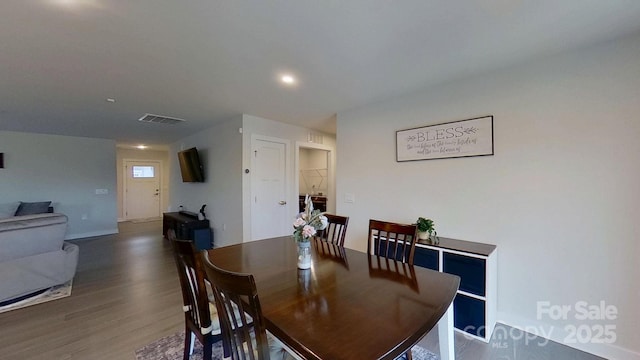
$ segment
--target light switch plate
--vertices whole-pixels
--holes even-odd
[[[344,199],[345,203],[355,203],[355,194],[351,193],[345,193],[345,195]]]

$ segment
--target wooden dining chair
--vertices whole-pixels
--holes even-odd
[[[415,274],[412,266],[406,266],[404,264],[413,265],[413,261],[417,236],[417,229],[416,225],[401,224],[370,219],[368,236],[369,236],[368,244],[369,264],[370,275],[390,278],[405,283],[414,289]],[[412,360],[412,355],[411,350],[409,350],[398,359]],[[372,254],[375,261],[372,262]]]
[[[335,244],[339,246],[344,246],[344,241],[349,219],[349,217],[347,217],[325,213],[324,216],[326,216],[328,220],[328,224],[326,228],[318,233],[319,237],[328,242]]]
[[[217,308],[210,303],[205,280],[205,272],[200,258],[197,254],[192,242],[187,240],[181,240],[176,238],[174,230],[167,230],[167,238],[171,242],[174,252],[174,256],[179,276],[183,300],[183,309],[185,317],[185,337],[183,359],[188,360],[193,350],[195,338],[199,340],[203,346],[203,360],[210,360],[212,356],[212,345],[222,339]],[[225,356],[228,352],[225,347]]]
[[[208,278],[211,282],[215,304],[220,318],[220,322],[224,345],[229,349],[231,360],[290,360],[295,359],[285,348],[281,342],[266,331],[265,320],[263,316],[255,282],[253,275],[232,272],[220,268],[211,263],[206,251],[201,251],[205,270]]]
[[[417,236],[417,230],[416,225],[411,225],[388,222],[370,219],[369,226],[367,250],[369,255],[374,255],[381,256],[413,265],[413,261]]]

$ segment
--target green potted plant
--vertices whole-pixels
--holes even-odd
[[[419,217],[416,223],[418,232],[418,238],[422,240],[432,239],[432,235],[437,240],[437,232],[435,231],[434,224],[433,220],[423,217]]]

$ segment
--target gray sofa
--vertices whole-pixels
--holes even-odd
[[[74,277],[78,259],[79,250],[78,246],[64,241],[67,225],[67,218],[64,214],[52,213],[16,216],[0,219],[0,303],[57,285],[66,283]]]

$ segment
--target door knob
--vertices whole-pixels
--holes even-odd
[[[282,205],[286,205],[287,202],[282,200],[278,202],[280,203],[278,204]]]

